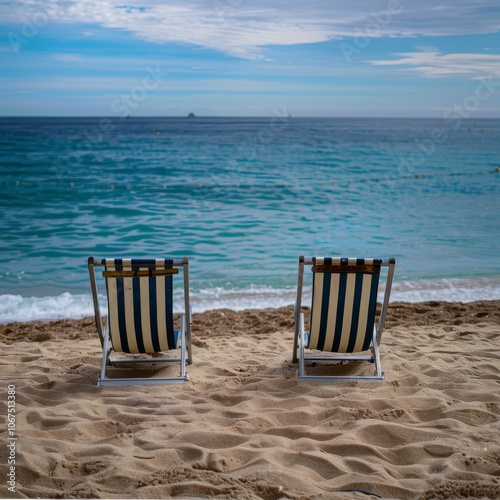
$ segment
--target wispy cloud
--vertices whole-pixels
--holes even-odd
[[[265,46],[303,44],[321,42],[367,32],[364,27],[378,15],[385,12],[388,22],[383,22],[383,30],[367,36],[402,36],[492,33],[500,30],[500,6],[496,0],[454,0],[421,0],[417,3],[409,0],[360,0],[355,3],[342,0],[311,0],[306,4],[301,0],[255,0],[251,2],[244,0],[171,0],[166,4],[158,0],[137,0],[131,4],[123,0],[5,0],[0,2],[0,21],[17,24],[46,16],[51,22],[92,25],[131,32],[139,39],[157,43],[175,42],[217,50],[236,57],[251,58],[265,58]]]
[[[435,50],[427,50],[423,51],[397,54],[400,58],[393,60],[377,60],[371,61],[371,65],[384,66],[397,66],[417,72],[423,76],[429,78],[440,78],[452,76],[463,76],[475,79],[482,78],[489,75],[500,75],[500,55],[460,53],[456,54],[443,54]]]

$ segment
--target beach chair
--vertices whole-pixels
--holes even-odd
[[[297,350],[299,354],[299,380],[322,381],[352,381],[356,380],[379,381],[384,379],[380,360],[379,347],[386,318],[395,265],[395,259],[391,257],[387,260],[377,259],[358,259],[334,257],[317,257],[307,258],[300,255],[299,260],[297,295],[295,310],[295,330],[293,352],[293,361],[297,363]],[[375,364],[375,375],[307,375],[305,369],[305,361],[330,361],[351,362],[368,361]],[[304,322],[304,315],[301,311],[301,304],[305,266],[311,266],[312,274],[312,300],[309,331],[305,331]],[[376,314],[381,268],[387,268],[381,309],[377,321]]]
[[[189,379],[185,366],[192,363],[191,335],[190,331],[191,315],[189,298],[188,258],[177,259],[97,259],[89,257],[88,266],[95,313],[95,320],[103,351],[101,372],[97,382],[97,386],[120,385],[137,385],[184,382]],[[109,376],[108,370],[109,366],[126,366],[132,364],[155,363],[174,363],[179,365],[179,375],[165,378],[155,377],[131,377]],[[180,317],[180,330],[174,330],[173,305],[173,277],[179,273],[179,269],[183,270],[184,286],[184,312]],[[102,324],[95,267],[104,267],[103,275],[106,285],[108,314],[105,329]],[[115,353],[119,353],[121,357],[117,358]]]

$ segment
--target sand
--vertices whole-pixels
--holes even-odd
[[[387,498],[415,499],[454,498],[500,498],[500,300],[465,304],[438,302],[391,305],[381,348],[382,365],[387,379],[383,382],[298,383],[296,365],[290,362],[293,333],[292,308],[258,311],[211,311],[193,316],[193,363],[189,368],[190,379],[186,384],[131,387],[95,387],[102,352],[92,319],[49,322],[13,323],[0,325],[2,399],[1,410],[0,498],[125,498],[346,499]],[[7,388],[15,384],[15,475],[15,492],[8,490]]]

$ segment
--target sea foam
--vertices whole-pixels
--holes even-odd
[[[456,278],[429,280],[395,281],[392,288],[391,302],[408,302],[413,303],[427,301],[472,302],[482,300],[500,300],[500,276],[495,277]],[[10,294],[0,295],[0,322],[66,319],[75,319],[94,315],[93,302],[90,294],[73,294],[66,292],[56,296],[34,297],[24,297]],[[190,293],[190,300],[194,314],[214,309],[227,309],[234,310],[276,308],[292,305],[295,301],[295,288],[276,288],[253,285],[243,289],[217,287],[203,289]],[[311,288],[306,286],[303,291],[303,305],[310,305]],[[177,291],[174,297],[175,312],[182,312],[182,303],[180,295]],[[106,315],[106,296],[99,295],[102,315]]]

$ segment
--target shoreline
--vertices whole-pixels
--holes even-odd
[[[390,302],[385,330],[400,326],[431,326],[441,324],[459,325],[465,323],[475,324],[486,321],[500,324],[500,300],[461,302],[433,301],[418,302]],[[293,331],[293,305],[283,307],[260,309],[246,309],[238,311],[230,309],[214,309],[193,314],[192,337],[206,338],[228,332],[232,334],[265,333],[288,330]],[[86,316],[82,318],[43,320],[13,321],[0,323],[0,342],[10,343],[23,340],[41,341],[63,339],[75,339],[98,338],[93,316]],[[307,311],[309,307],[304,305],[303,310]]]
[[[462,278],[458,277],[410,280],[397,280],[392,284],[391,302],[417,303],[433,301],[468,303],[493,300],[500,300],[500,275]],[[92,294],[88,293],[72,293],[65,291],[58,295],[36,296],[26,296],[10,293],[0,294],[0,324],[29,321],[54,321],[62,319],[75,320],[94,315]],[[251,309],[260,310],[287,307],[295,302],[296,286],[287,288],[257,287],[253,285],[249,288],[235,289],[205,289],[201,291],[190,290],[190,299],[193,312],[200,313],[218,309],[226,309],[240,312]],[[310,298],[310,287],[304,286],[305,304]],[[174,307],[178,307],[180,297],[174,297]],[[100,295],[101,305],[105,306],[105,295]],[[173,293],[181,293],[179,289]]]
[[[96,387],[102,352],[93,317],[71,320],[15,322],[0,325],[0,365],[4,387],[15,392],[15,427],[14,472],[6,463],[0,463],[0,473],[14,478],[15,494],[8,490],[7,480],[0,484],[0,498],[207,498],[247,500],[321,498],[362,499],[368,491],[381,498],[411,500],[500,497],[500,300],[467,303],[436,301],[416,303],[391,302],[380,349],[385,382],[314,383],[297,381],[297,365],[291,362],[293,335],[293,307],[239,311],[219,309],[193,315],[193,364],[188,366],[189,380],[182,384],[122,387]],[[154,376],[172,368],[152,369],[143,370]],[[351,370],[373,368],[354,366]]]

